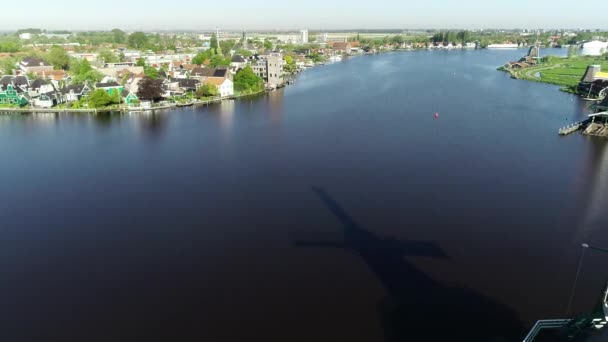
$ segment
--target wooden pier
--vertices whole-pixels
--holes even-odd
[[[582,121],[574,123],[559,129],[558,133],[563,136],[568,135],[577,131],[581,130],[588,125],[591,121],[590,119],[587,119]]]

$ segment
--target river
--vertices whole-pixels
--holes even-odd
[[[585,117],[587,103],[550,85],[514,80],[495,68],[524,54],[525,50],[421,51],[357,57],[302,72],[293,86],[258,97],[152,114],[112,115],[0,115],[0,262],[2,273],[0,280],[0,341],[248,341],[385,341],[428,340],[519,341],[536,319],[565,317],[583,241],[608,247],[608,148],[605,140],[578,135],[558,136],[558,128]],[[606,255],[586,253],[571,314],[590,311],[604,287]]]

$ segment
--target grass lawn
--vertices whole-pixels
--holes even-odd
[[[568,58],[552,57],[549,62],[540,64],[533,67],[517,70],[512,70],[511,73],[517,78],[569,87],[574,87],[579,83],[588,65],[597,64],[601,65],[603,71],[608,71],[608,60],[602,57],[578,57]],[[535,76],[540,73],[540,78]]]

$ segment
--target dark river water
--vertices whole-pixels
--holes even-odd
[[[523,50],[501,51],[427,51],[358,57],[303,72],[291,87],[256,98],[153,114],[111,115],[0,115],[0,341],[447,341],[518,341],[538,318],[563,318],[590,311],[605,286],[608,256],[586,253],[570,315],[565,316],[583,241],[608,247],[608,141],[575,134],[559,138],[558,128],[586,116],[586,103],[549,85],[513,80],[495,68],[524,54]]]

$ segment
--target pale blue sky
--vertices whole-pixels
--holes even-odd
[[[122,28],[127,30],[182,29],[203,30],[218,27],[229,29],[293,29],[308,28],[312,29],[385,28],[608,28],[608,22],[604,19],[608,11],[608,0],[567,1],[561,0],[425,0],[414,1],[402,0],[308,0],[299,1],[279,0],[219,0],[214,1],[194,0],[146,0],[142,1],[122,0],[106,0],[102,1],[74,0],[53,1],[45,0],[28,0],[24,9],[3,16],[3,23],[0,30],[11,30],[28,27],[77,30]],[[595,18],[585,18],[586,13],[596,14]]]

